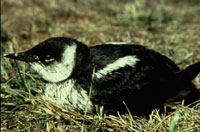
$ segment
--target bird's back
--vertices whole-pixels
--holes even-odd
[[[185,88],[180,86],[178,79],[177,81],[176,73],[180,71],[180,70],[175,63],[166,57],[152,50],[146,49],[145,47],[131,44],[132,45],[105,45],[95,46],[90,48],[91,63],[95,68],[95,77],[93,81],[93,87],[92,100],[97,104],[103,105],[105,109],[118,109],[122,111],[126,111],[126,108],[123,102],[124,101],[130,109],[138,113],[145,113],[151,111],[151,109],[161,105],[169,98],[175,96],[180,90]],[[192,84],[191,82],[188,83]]]

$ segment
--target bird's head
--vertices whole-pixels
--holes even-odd
[[[89,54],[89,48],[85,45],[73,39],[69,38],[59,37],[55,37],[57,38],[51,38],[44,41],[40,43],[31,49],[25,52],[18,53],[14,53],[5,55],[5,57],[22,61],[30,63],[32,67],[41,77],[43,79],[48,82],[55,83],[60,82],[67,79],[74,74],[74,69],[78,69],[76,68],[81,66],[85,61],[87,61]]]

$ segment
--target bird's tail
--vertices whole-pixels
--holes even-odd
[[[183,87],[183,91],[186,90],[184,91],[189,91],[189,95],[188,93],[184,98],[186,102],[184,103],[189,104],[197,100],[200,100],[200,90],[199,90],[192,84],[192,80],[200,73],[200,62],[197,63],[193,64],[187,67],[183,70],[180,71],[176,73],[176,76],[179,81],[179,84],[180,82],[182,89]]]
[[[198,74],[199,72],[200,74],[200,62],[193,64],[189,66],[183,70],[180,71],[176,73],[176,75],[178,79],[179,80],[183,82],[191,82]]]

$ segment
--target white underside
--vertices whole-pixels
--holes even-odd
[[[86,105],[88,110],[88,111],[92,111],[92,103],[86,91],[81,88],[79,88],[80,90],[81,91],[77,91],[76,87],[79,87],[74,80],[68,80],[60,84],[50,83],[46,84],[45,89],[45,94],[49,99],[52,103],[56,104],[67,109],[80,110],[84,111],[86,109]]]

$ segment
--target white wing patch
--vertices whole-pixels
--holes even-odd
[[[132,55],[128,56],[127,56],[120,58],[112,63],[113,64],[109,64],[104,68],[96,72],[95,75],[97,78],[101,78],[106,75],[109,74],[114,71],[118,69],[122,68],[126,66],[134,67],[139,59],[134,55],[130,56]]]
[[[106,44],[119,45],[128,44],[128,42],[106,42]]]

